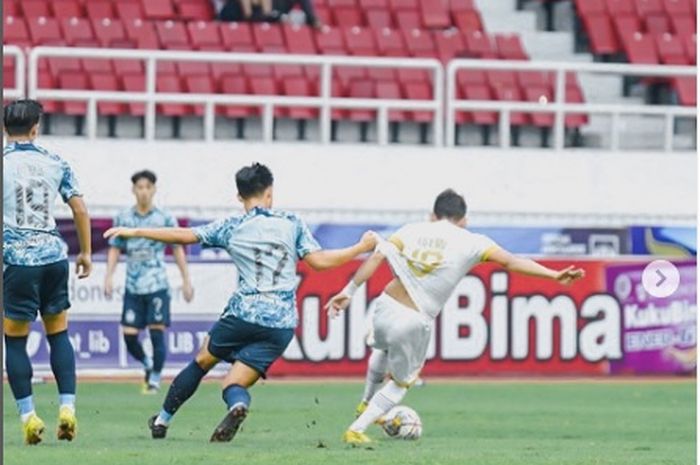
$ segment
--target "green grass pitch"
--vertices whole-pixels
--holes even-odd
[[[48,464],[53,465],[121,465],[218,464],[343,465],[352,464],[567,465],[627,464],[642,465],[689,465],[695,463],[696,413],[695,381],[663,382],[504,382],[441,383],[428,381],[427,385],[410,391],[404,403],[416,409],[422,417],[425,431],[421,440],[413,442],[387,439],[376,426],[368,432],[375,441],[370,447],[353,448],[342,443],[339,438],[351,419],[362,388],[360,383],[273,381],[254,387],[251,413],[233,443],[208,444],[210,433],[225,412],[218,383],[205,383],[177,415],[166,440],[153,441],[146,426],[146,419],[158,409],[164,395],[142,396],[136,383],[80,383],[78,399],[79,435],[74,443],[58,443],[55,437],[56,397],[54,384],[36,386],[37,411],[48,425],[43,444],[31,447],[23,445],[13,400],[6,384],[4,390],[4,463],[8,465]]]

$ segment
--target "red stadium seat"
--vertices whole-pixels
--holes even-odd
[[[250,80],[250,84],[253,95],[268,95],[266,96],[282,95],[274,79],[270,77]],[[274,107],[274,117],[285,117],[285,109],[281,107]]]
[[[92,19],[92,27],[95,33],[95,36],[101,47],[132,48],[136,44],[128,40],[126,34],[124,27],[121,21],[117,19],[103,18],[101,19]]]
[[[118,91],[122,90],[119,84],[118,78],[112,74],[89,74],[90,88],[94,90],[107,91]],[[116,102],[97,102],[97,109],[99,115],[119,115],[127,112],[127,104]]]
[[[3,18],[12,17],[18,17],[22,15],[22,11],[20,8],[17,0],[6,0],[2,2]]]
[[[595,15],[601,15],[606,14],[607,11],[605,6],[606,0],[575,0],[575,6],[580,16],[584,18],[588,16]]]
[[[282,29],[287,50],[291,53],[296,54],[301,54],[314,55],[318,53],[311,28],[305,27],[305,26],[285,24]]]
[[[400,10],[410,10],[417,11],[419,8],[419,0],[389,0],[390,8],[395,11]]]
[[[478,58],[496,58],[497,54],[493,43],[490,37],[486,33],[477,30],[470,33],[465,34],[465,43],[468,56]]]
[[[663,0],[664,9],[669,16],[687,16],[694,15],[691,6],[691,2],[694,0]]]
[[[213,78],[218,82],[227,77],[235,76],[239,77],[243,76],[243,69],[241,64],[237,63],[227,63],[223,62],[221,63],[211,63],[211,73]]]
[[[372,31],[368,28],[356,27],[345,28],[343,32],[348,51],[353,55],[364,56],[377,56],[377,46],[374,39]]]
[[[24,17],[33,20],[42,17],[47,17],[51,16],[51,12],[49,8],[49,2],[45,0],[24,0],[20,2],[20,3]]]
[[[188,61],[180,61],[176,62],[175,66],[178,75],[186,81],[187,78],[195,76],[208,76],[212,75],[210,64],[206,62]]]
[[[31,45],[31,39],[24,19],[12,16],[5,16],[3,24],[3,34],[5,43],[16,45],[24,47]]]
[[[253,36],[256,44],[259,50],[280,49],[284,49],[285,44],[281,28],[279,25],[272,25],[268,23],[259,23],[252,26]]]
[[[539,86],[525,88],[525,96],[527,101],[539,103],[552,103],[552,92],[547,87]],[[538,113],[540,112],[528,114],[533,125],[539,127],[553,127],[554,123],[554,115],[551,113]]]
[[[157,92],[164,93],[183,93],[185,90],[179,77],[175,75],[161,75],[157,77],[156,86]],[[191,105],[176,103],[164,103],[156,105],[156,111],[166,116],[184,116],[192,113],[193,109]]]
[[[408,82],[403,84],[403,89],[407,99],[414,100],[429,100],[433,99],[431,86],[426,82]],[[411,120],[420,123],[427,123],[433,121],[433,112],[429,111],[411,111],[409,113]]]
[[[497,100],[504,101],[523,101],[523,96],[518,87],[512,86],[507,86],[500,86],[493,89],[493,94]],[[529,123],[528,115],[521,112],[510,112],[510,125],[517,126],[525,125]]]
[[[52,89],[56,88],[56,80],[47,72],[40,72],[38,76],[38,89]],[[54,113],[60,112],[62,107],[61,103],[56,101],[42,99],[42,104],[44,112],[49,114]]]
[[[10,89],[15,88],[17,83],[15,73],[16,69],[15,58],[6,54],[3,58],[3,89]]]
[[[283,83],[283,91],[285,96],[312,96],[314,95],[307,79],[300,77],[287,79]],[[283,113],[286,117],[297,120],[308,120],[317,118],[319,114],[319,109],[312,107],[298,107],[283,108]]]
[[[58,82],[59,88],[69,90],[89,90],[90,88],[86,74],[81,71],[67,71],[62,73],[58,77]],[[63,113],[70,115],[86,115],[87,105],[85,101],[63,101]]]
[[[453,12],[453,21],[455,26],[464,33],[468,33],[472,31],[482,30],[484,29],[480,14],[476,11],[469,10],[467,11],[457,11]]]
[[[457,113],[456,118],[458,123],[471,123],[481,125],[494,125],[498,123],[498,113],[486,111],[475,111],[473,112],[461,112]],[[481,84],[470,84],[462,87],[462,97],[468,100],[475,100],[486,101],[494,99],[488,86]]]
[[[57,20],[53,18],[43,17],[29,19],[28,22],[29,32],[33,45],[64,45],[65,42],[60,31],[59,24]]]
[[[124,90],[128,92],[144,92],[146,88],[144,76],[140,75],[129,74],[123,77],[122,79]],[[128,113],[134,116],[141,116],[145,115],[145,103],[127,102]]]
[[[622,16],[636,16],[636,11],[632,0],[606,0],[606,4],[608,13],[614,18]]]
[[[220,31],[224,47],[228,50],[238,53],[244,53],[255,52],[256,49],[250,24],[244,23],[231,22],[229,23],[222,23],[220,26]]]
[[[635,5],[637,13],[640,18],[645,18],[651,15],[660,15],[664,14],[664,9],[661,0],[635,0]]]
[[[69,19],[62,19],[61,26],[63,33],[63,37],[65,38],[67,45],[77,47],[94,47],[99,45],[97,40],[95,37],[90,23],[87,19],[73,17]]]
[[[635,32],[623,36],[622,42],[623,48],[627,56],[630,63],[639,64],[659,64],[659,58],[656,51],[654,41],[651,35]]]
[[[517,87],[518,85],[516,76],[515,72],[507,70],[488,70],[486,74],[487,74],[487,82],[492,88],[494,90],[499,87]]]
[[[686,54],[689,60],[690,64],[695,65],[697,56],[696,39],[696,33],[691,35],[685,35],[681,36]]]
[[[679,77],[672,80],[672,85],[677,95],[679,103],[684,106],[688,106],[693,107],[697,106],[697,85],[696,78],[692,77]]]
[[[431,82],[432,80],[431,74],[425,69],[413,68],[402,68],[397,71],[400,83],[403,84],[414,82]]]
[[[394,81],[380,81],[376,83],[376,94],[378,98],[397,100],[402,100],[403,96],[399,84]],[[389,110],[388,115],[389,122],[399,122],[408,121],[410,117],[409,112],[398,110]]]
[[[485,71],[481,70],[467,69],[462,69],[458,71],[456,78],[458,86],[462,88],[472,85],[487,85],[487,77]]]
[[[676,65],[689,65],[690,63],[684,49],[683,44],[679,37],[666,33],[664,34],[658,34],[654,36],[657,50],[658,50],[660,59],[663,64]]]
[[[669,20],[665,14],[648,15],[644,20],[645,28],[646,32],[653,34],[661,34],[671,32],[671,26]]]
[[[189,38],[189,42],[196,50],[210,50],[223,49],[222,40],[219,30],[219,26],[217,22],[209,21],[193,21],[187,23],[187,30]]]
[[[316,7],[315,10],[316,15],[321,24],[327,25],[331,25],[333,24],[331,12],[330,8],[324,7]]]
[[[344,89],[349,89],[350,83],[355,80],[361,81],[362,80],[367,80],[367,73],[366,69],[357,66],[349,67],[338,66],[334,68],[333,80],[340,83]]]
[[[605,15],[594,15],[584,16],[582,20],[587,33],[591,49],[594,54],[613,54],[620,51],[620,46],[610,18],[606,13]]]
[[[371,9],[366,11],[366,15],[367,23],[370,27],[375,29],[392,28],[394,27],[394,24],[390,10],[384,9]]]
[[[151,19],[158,19],[162,20],[167,19],[175,19],[177,16],[172,3],[171,0],[141,0],[142,9],[146,18]]]
[[[410,55],[414,57],[424,57],[431,58],[437,55],[434,39],[430,32],[422,29],[415,29],[411,30],[402,30],[407,49]]]
[[[395,11],[395,22],[400,29],[405,30],[410,30],[423,27],[419,11],[411,10],[405,10],[403,11]]]
[[[113,19],[116,17],[114,8],[112,3],[108,0],[92,0],[85,3],[87,17],[93,20],[101,20],[105,18],[109,18]]]
[[[144,14],[143,9],[140,2],[137,0],[128,1],[124,0],[116,3],[117,16],[125,22],[129,21],[133,21],[135,19],[144,19]]]
[[[344,7],[355,7],[356,5],[356,1],[354,0],[326,0],[329,7],[333,9],[335,8]]]
[[[552,72],[540,71],[519,71],[516,75],[517,82],[522,89],[525,90],[529,88],[544,88],[549,90],[553,90],[555,77]]]
[[[186,91],[191,94],[216,94],[217,92],[215,84],[209,75],[194,75],[184,78],[184,82]],[[193,109],[193,113],[198,116],[204,116],[204,105],[195,105]]]
[[[168,20],[166,21],[159,21],[155,22],[158,39],[162,47],[169,49],[189,49],[188,34],[184,23],[177,21]]]
[[[375,81],[398,81],[398,75],[395,69],[389,68],[368,67],[367,74],[369,78]]]
[[[671,16],[671,22],[673,27],[673,31],[677,34],[684,35],[691,35],[696,33],[696,23],[692,17],[684,16]]]
[[[226,76],[221,81],[221,92],[227,95],[249,95],[251,92],[247,79],[242,76]],[[224,115],[229,118],[244,118],[258,114],[259,110],[255,107],[225,105],[219,108],[217,112]]]
[[[385,10],[389,8],[389,0],[359,0],[359,7],[366,11],[373,9],[385,9]]]
[[[348,90],[348,97],[352,98],[369,99],[377,97],[376,96],[375,82],[367,79],[354,79],[349,83]],[[348,119],[357,122],[368,122],[376,120],[376,110],[354,109],[348,110]]]
[[[467,55],[466,44],[462,35],[462,34],[454,30],[446,30],[444,31],[435,31],[434,36],[437,49],[437,56],[444,64],[455,58]]]
[[[89,74],[114,73],[113,65],[111,60],[107,58],[86,58],[81,60],[81,66],[84,71]]]
[[[525,52],[519,35],[515,34],[495,34],[495,40],[497,49],[500,58],[510,60],[528,60],[529,58],[526,52]]]
[[[322,29],[315,32],[315,39],[317,47],[320,53],[326,55],[344,55],[348,53],[344,43],[343,34],[340,29],[327,26],[324,26]]]
[[[386,28],[380,29],[382,30],[376,29],[373,30],[379,53],[384,56],[388,56],[403,57],[407,56],[406,46],[401,33],[397,30]]]
[[[422,18],[422,23],[424,27],[428,28],[443,29],[451,26],[451,22],[449,12],[445,3],[441,1],[434,1],[432,2],[420,1],[420,10]]]
[[[189,20],[211,21],[216,17],[213,6],[212,1],[192,0],[179,0],[176,4],[177,15],[178,19]]]
[[[451,0],[448,2],[449,6],[449,10],[454,12],[465,11],[474,11],[477,9],[474,3],[474,0]]]
[[[364,18],[361,11],[353,7],[339,7],[333,9],[332,13],[334,20],[334,24],[339,27],[343,28],[355,26],[365,26]]]
[[[53,12],[53,16],[59,19],[76,18],[80,18],[84,16],[82,6],[77,0],[52,0],[51,4]],[[85,82],[87,83],[87,79]]]
[[[565,115],[565,128],[579,128],[587,124],[589,120],[587,114],[577,113],[573,114],[570,113]],[[566,86],[566,103],[584,103],[585,101],[582,91],[579,86]]]
[[[161,47],[153,21],[146,21],[139,19],[135,19],[124,22],[127,38],[136,44],[137,47],[141,49],[160,49]]]
[[[623,16],[619,17],[613,18],[613,22],[615,26],[617,33],[618,39],[622,42],[623,38],[638,32],[642,32],[641,21],[635,16]]]

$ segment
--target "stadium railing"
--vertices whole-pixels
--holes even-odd
[[[565,139],[565,114],[606,114],[612,117],[611,132],[612,136],[610,151],[619,150],[620,115],[651,115],[665,117],[664,142],[663,146],[665,151],[673,151],[674,124],[677,117],[697,118],[697,108],[666,105],[645,105],[582,103],[565,103],[566,83],[566,75],[571,72],[580,73],[612,74],[621,76],[662,77],[697,76],[697,68],[687,66],[668,66],[590,63],[549,62],[487,60],[460,60],[452,60],[447,66],[446,130],[446,146],[453,146],[455,139],[455,116],[457,111],[471,110],[499,112],[499,143],[502,148],[510,147],[510,115],[514,112],[541,113],[555,114],[553,149],[563,151]],[[553,101],[530,102],[512,101],[487,101],[457,99],[457,73],[463,69],[479,70],[536,71],[554,72],[555,76]]]
[[[97,133],[97,102],[137,102],[146,104],[145,123],[145,138],[152,141],[155,137],[156,103],[203,104],[205,108],[203,120],[205,140],[214,140],[215,105],[231,105],[262,106],[263,142],[273,141],[274,107],[312,107],[320,109],[320,130],[322,143],[329,143],[331,139],[331,127],[332,109],[369,109],[377,111],[378,125],[378,140],[381,145],[388,144],[389,136],[389,110],[424,111],[433,111],[434,142],[436,146],[442,145],[442,128],[444,89],[444,69],[438,60],[430,59],[373,58],[338,56],[322,56],[278,54],[249,54],[239,53],[167,51],[54,47],[35,47],[29,54],[29,85],[28,94],[30,98],[69,101],[87,101],[87,137],[94,138]],[[303,97],[272,95],[229,95],[217,94],[165,93],[156,91],[157,64],[164,61],[315,66],[320,67],[320,95],[316,97]],[[144,92],[44,89],[38,87],[38,64],[40,59],[49,57],[64,58],[97,58],[117,60],[142,60],[146,66],[146,86]],[[433,100],[413,100],[343,97],[332,97],[332,76],[335,67],[388,68],[396,69],[407,68],[432,71]]]
[[[20,47],[9,45],[5,45],[3,48],[3,53],[5,58],[9,57],[13,60],[14,70],[14,88],[3,88],[3,93],[4,99],[16,99],[26,97],[26,60],[25,55]],[[5,81],[6,77],[2,79]]]

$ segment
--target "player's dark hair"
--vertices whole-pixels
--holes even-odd
[[[244,167],[236,173],[236,183],[239,195],[244,199],[257,196],[261,194],[269,187],[273,185],[274,179],[271,171],[266,166],[256,162],[249,166]]]
[[[147,179],[149,181],[153,184],[155,184],[157,180],[157,176],[153,171],[147,170],[143,170],[137,172],[133,174],[131,178],[132,184],[136,184],[139,180],[143,179]]]
[[[21,99],[10,103],[4,107],[4,118],[3,122],[5,130],[9,136],[17,136],[28,135],[33,127],[38,124],[43,113],[43,107],[37,100]]]
[[[467,212],[467,206],[463,197],[451,189],[447,189],[438,195],[435,201],[433,211],[434,214],[437,219],[448,219],[456,221],[459,221],[465,217]]]

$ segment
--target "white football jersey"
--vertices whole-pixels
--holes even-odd
[[[486,259],[498,247],[495,242],[483,235],[470,232],[446,220],[408,224],[391,236],[388,241],[381,241],[377,249],[385,255],[395,275],[402,283],[419,310],[432,319],[436,318],[459,282],[473,266]]]

